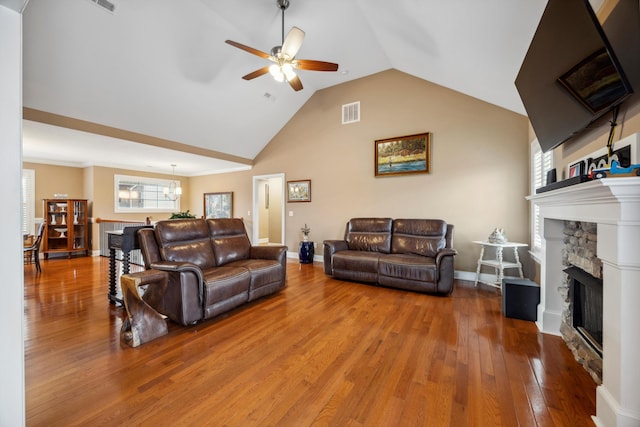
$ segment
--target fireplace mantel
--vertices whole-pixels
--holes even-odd
[[[545,218],[551,218],[567,220],[577,220],[589,222],[597,222],[616,223],[620,221],[640,221],[640,179],[633,177],[628,178],[608,178],[590,181],[530,196],[527,199],[532,201],[546,212]]]
[[[597,254],[603,263],[603,381],[597,389],[597,403],[594,421],[598,426],[640,426],[640,394],[637,389],[640,382],[640,364],[636,362],[640,351],[640,337],[637,331],[640,319],[640,178],[627,177],[595,180],[527,197],[540,211],[543,238],[541,262],[541,302],[538,308],[537,326],[544,333],[559,334],[561,321],[563,299],[558,290],[563,278],[562,270],[563,220],[570,220],[596,223],[598,228]]]

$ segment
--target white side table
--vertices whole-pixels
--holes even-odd
[[[522,265],[519,259],[518,248],[521,247],[527,247],[528,245],[524,243],[509,242],[501,243],[493,243],[486,241],[473,241],[473,243],[480,245],[481,249],[477,265],[476,277],[474,286],[477,286],[479,279],[481,268],[483,265],[493,267],[495,271],[496,278],[496,282],[481,282],[501,289],[504,276],[504,270],[509,269],[518,268],[519,278],[524,278],[523,275]],[[515,262],[507,262],[503,261],[503,248],[513,248],[515,260]],[[484,259],[485,247],[494,247],[496,255],[495,259]]]

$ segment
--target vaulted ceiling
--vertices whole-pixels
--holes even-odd
[[[93,164],[170,173],[170,163],[177,164],[176,173],[188,176],[246,167],[316,91],[392,68],[522,114],[524,109],[513,84],[547,0],[291,0],[285,15],[285,34],[294,24],[307,33],[297,57],[339,63],[339,72],[298,71],[304,90],[295,93],[288,84],[275,82],[268,74],[247,82],[240,77],[268,64],[265,60],[224,43],[227,38],[266,52],[281,42],[281,13],[274,0],[110,0],[116,7],[112,14],[90,0],[29,0],[23,15],[24,107],[164,141],[172,141],[195,149],[177,153],[165,147],[142,146],[142,155],[129,140],[63,129],[36,121],[24,120],[24,160],[83,165]]]

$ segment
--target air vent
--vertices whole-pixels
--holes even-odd
[[[91,2],[107,11],[111,13],[115,13],[115,4],[114,4],[107,0],[88,0]]]
[[[342,124],[346,124],[358,122],[360,121],[360,101],[347,104],[342,105]]]

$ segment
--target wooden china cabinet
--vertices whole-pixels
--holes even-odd
[[[81,199],[44,199],[44,207],[43,215],[47,223],[43,238],[43,253],[46,260],[50,254],[66,253],[70,259],[73,254],[88,255],[89,246],[88,237],[88,219],[87,200]]]

